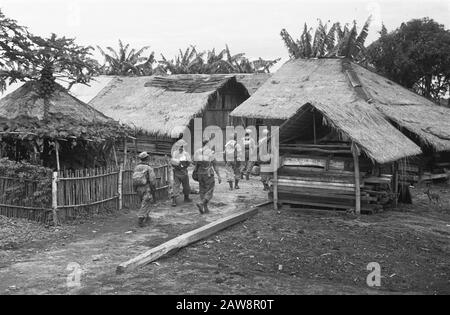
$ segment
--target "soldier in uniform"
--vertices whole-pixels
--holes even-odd
[[[252,161],[251,158],[254,155],[256,148],[257,150],[255,141],[252,137],[251,135],[252,131],[251,129],[246,129],[245,134],[246,135],[242,138],[244,149],[245,154],[244,156],[244,160],[241,165],[241,178],[243,179],[245,175],[247,181],[248,179],[249,181],[250,174],[255,163],[255,161]]]
[[[269,133],[268,129],[264,129],[262,132],[263,138],[260,139],[258,143],[259,153],[261,182],[263,183],[264,191],[268,191],[270,186],[269,187],[271,177],[271,173],[267,171],[270,164],[271,155],[270,154],[270,146],[269,148],[270,143],[268,135]],[[264,152],[263,148],[266,148]]]
[[[139,154],[140,163],[134,168],[133,177],[133,185],[136,192],[139,198],[141,204],[140,209],[138,213],[138,226],[143,227],[145,222],[149,221],[149,213],[151,209],[151,205],[156,201],[155,195],[156,179],[155,174],[153,168],[149,165],[149,161],[150,157],[147,152],[143,152]]]
[[[188,144],[182,139],[175,143],[176,150],[173,151],[172,154],[171,164],[173,169],[173,176],[172,199],[172,205],[174,208],[177,204],[176,199],[180,194],[180,186],[183,186],[184,201],[189,202],[193,201],[189,197],[190,192],[190,188],[188,172],[188,167],[191,163],[191,158],[188,152],[184,151],[184,147]]]
[[[209,139],[207,139],[202,142],[203,147],[197,150],[194,155],[194,159],[196,164],[196,168],[198,176],[199,187],[200,203],[197,203],[197,206],[201,214],[207,213],[209,212],[208,203],[212,199],[215,185],[215,178],[214,174],[217,174],[219,185],[222,180],[216,164],[215,153],[209,146]]]
[[[230,137],[230,140],[226,143],[225,148],[225,165],[226,179],[229,184],[231,190],[233,190],[233,181],[235,189],[240,189],[239,184],[241,173],[241,159],[240,161],[241,148],[237,141],[237,134],[235,134]]]

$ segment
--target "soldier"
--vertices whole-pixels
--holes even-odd
[[[209,212],[208,203],[212,198],[213,196],[215,181],[214,173],[216,173],[218,178],[218,183],[220,184],[222,180],[216,164],[215,153],[209,146],[209,139],[203,141],[203,147],[197,150],[194,155],[194,159],[196,164],[196,171],[198,175],[200,202],[196,204],[201,214],[207,213]]]
[[[263,183],[264,191],[268,191],[270,186],[269,185],[271,177],[271,173],[267,172],[268,168],[270,165],[270,161],[271,157],[270,152],[270,140],[268,136],[269,132],[267,128],[262,131],[263,138],[260,139],[258,143],[259,153],[261,182]],[[263,148],[266,148],[264,152]]]
[[[155,195],[156,179],[153,169],[149,164],[150,157],[147,152],[143,152],[138,155],[140,162],[134,169],[132,177],[134,190],[136,191],[141,203],[140,209],[138,213],[138,226],[143,227],[145,222],[149,222],[149,213],[151,209],[151,205],[156,201]]]
[[[175,143],[176,150],[173,151],[172,154],[171,164],[173,168],[173,176],[172,199],[172,206],[174,207],[177,205],[176,200],[180,193],[180,186],[183,186],[184,201],[189,202],[193,201],[189,197],[190,192],[190,188],[188,172],[188,167],[191,163],[191,158],[188,152],[184,151],[184,147],[188,144],[182,139]]]
[[[256,149],[256,145],[255,141],[252,137],[251,135],[252,131],[251,129],[246,129],[244,138],[242,139],[243,141],[244,150],[245,154],[244,156],[244,160],[241,165],[241,170],[242,168],[241,175],[242,180],[245,174],[246,180],[249,180],[250,174],[255,163],[256,162],[251,160],[254,154]]]
[[[233,181],[235,185],[234,188],[236,189],[240,189],[239,185],[239,181],[241,174],[241,162],[240,158],[241,148],[237,141],[237,134],[235,134],[230,137],[230,140],[226,143],[225,148],[225,166],[226,178],[231,190],[233,190]]]

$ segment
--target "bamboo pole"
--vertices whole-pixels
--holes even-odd
[[[116,167],[119,167],[117,155],[116,151],[115,144],[113,144],[113,149],[114,157],[116,165]]]
[[[54,226],[57,226],[58,224],[57,209],[57,194],[58,190],[57,188],[58,172],[53,172],[52,181],[52,204],[53,220]]]
[[[124,169],[126,168],[127,158],[127,140],[125,137],[124,142],[124,156],[123,165]]]
[[[118,181],[118,192],[119,197],[118,199],[119,203],[118,207],[120,212],[121,209],[122,211],[123,205],[123,166],[121,165],[119,170]]]
[[[359,160],[359,155],[360,153],[358,148],[356,144],[352,143],[352,152],[354,160],[354,166],[355,186],[355,211],[358,216],[361,212],[361,202],[360,181]]]
[[[59,150],[59,144],[57,140],[55,140],[55,151],[56,157],[57,169],[58,173],[60,171],[60,167]]]

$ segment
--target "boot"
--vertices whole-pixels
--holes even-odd
[[[230,188],[228,189],[233,190],[233,182],[231,181],[229,181],[229,184]]]
[[[197,203],[196,205],[198,208],[200,213],[203,214],[204,213],[203,204],[201,203]]]
[[[192,201],[189,197],[189,195],[184,195],[184,202],[192,202]]]
[[[144,217],[139,217],[138,220],[138,226],[140,227],[144,227],[144,223],[145,219]]]
[[[250,180],[249,179],[250,176],[248,172],[246,175],[246,180]]]
[[[240,189],[239,184],[238,186],[239,181],[237,178],[235,181],[235,189]]]
[[[240,179],[244,179],[244,174],[242,172],[241,175]]]
[[[176,201],[176,197],[172,197],[172,207],[176,207],[177,205]]]
[[[204,213],[209,213],[208,202],[206,199],[203,203],[203,209]]]

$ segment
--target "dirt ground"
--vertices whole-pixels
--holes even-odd
[[[241,190],[230,192],[226,183],[218,184],[210,215],[200,215],[194,204],[183,204],[173,209],[168,202],[160,204],[153,210],[151,223],[145,228],[136,228],[135,211],[104,215],[56,228],[46,228],[38,224],[3,218],[0,223],[0,294],[393,294],[450,294],[450,187],[446,185],[433,186],[433,191],[441,195],[440,204],[431,203],[421,187],[414,189],[414,205],[401,205],[399,210],[358,217],[344,213],[304,211],[283,206],[278,213],[270,206],[262,207],[257,215],[244,222],[141,268],[121,275],[114,274],[117,265],[176,236],[235,212],[265,201],[266,197],[258,180],[242,181]],[[378,262],[381,268],[381,287],[369,288],[365,282],[368,275],[367,265],[371,262]],[[73,270],[69,268],[74,262],[80,267],[80,289],[67,286],[67,279]],[[195,201],[199,196],[193,195]]]

